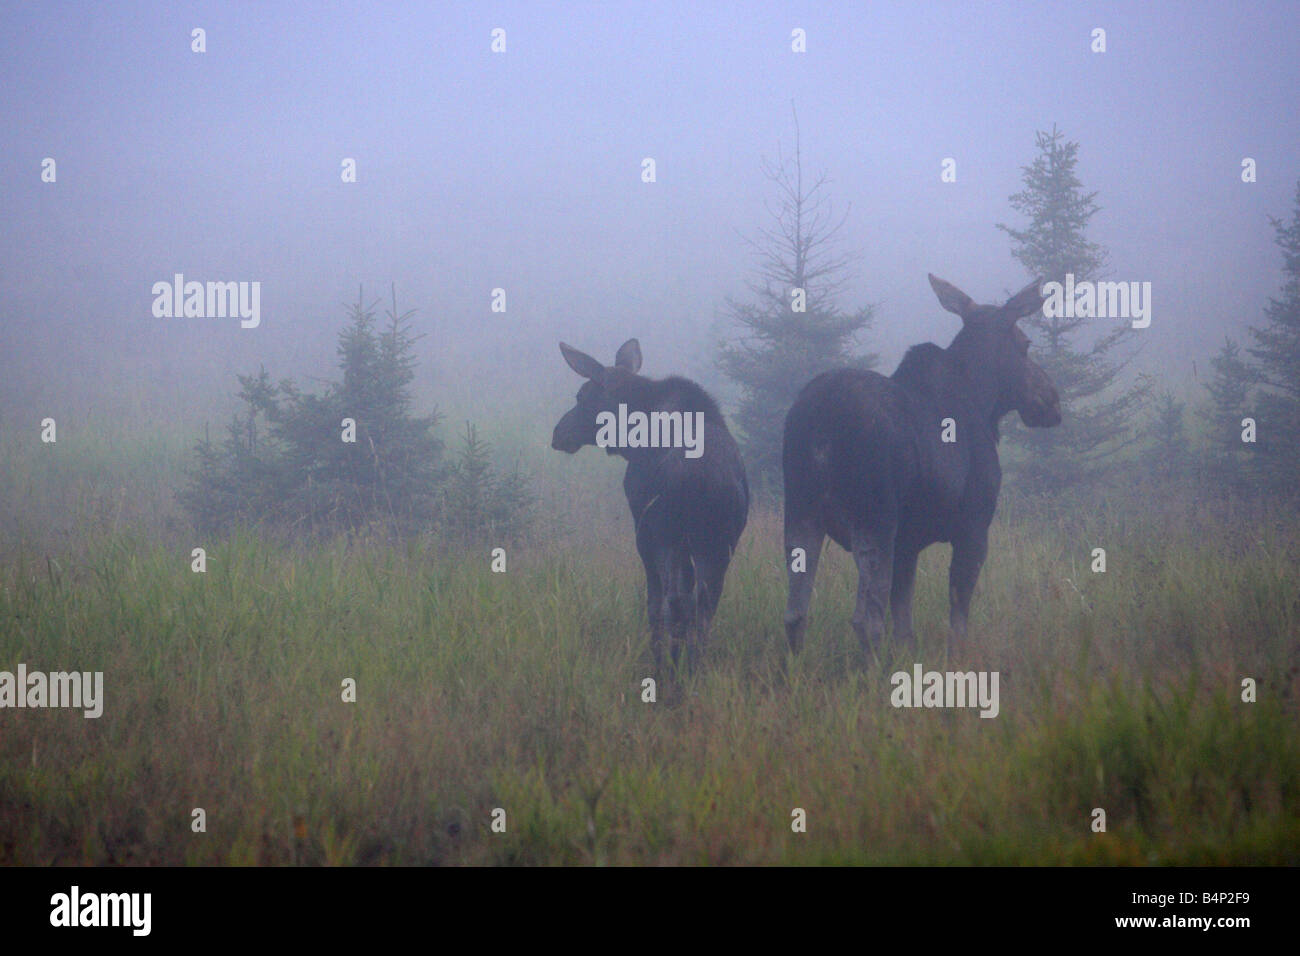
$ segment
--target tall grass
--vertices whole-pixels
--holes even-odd
[[[645,704],[640,683],[648,673],[643,581],[627,518],[610,507],[584,526],[579,500],[532,545],[509,546],[506,574],[490,571],[489,543],[341,539],[312,549],[249,533],[203,543],[102,514],[38,545],[12,543],[0,565],[0,669],[104,671],[106,704],[98,720],[67,710],[0,710],[0,862],[221,864],[1300,863],[1300,738],[1296,702],[1300,657],[1299,536],[1293,516],[1230,520],[1171,504],[1157,510],[1097,506],[1056,519],[1010,502],[993,528],[989,560],[977,591],[969,648],[946,659],[946,547],[930,548],[921,561],[915,612],[920,643],[864,661],[848,626],[853,597],[852,561],[834,549],[824,561],[805,652],[788,657],[781,626],[785,587],[777,516],[755,512],[729,575],[710,650],[697,674]],[[1001,714],[891,708],[889,674],[920,660],[927,668],[999,671]],[[29,470],[5,480],[7,491],[55,479]],[[207,573],[190,571],[190,547],[208,548]],[[1107,548],[1107,572],[1090,571],[1092,548]],[[1258,681],[1258,702],[1241,702],[1241,679]],[[807,811],[807,833],[791,831],[793,809]],[[1107,832],[1092,832],[1093,808],[1106,810]],[[193,808],[206,811],[206,833],[191,830]],[[356,680],[356,703],[341,700],[343,679]],[[505,833],[490,829],[494,808],[505,810]]]

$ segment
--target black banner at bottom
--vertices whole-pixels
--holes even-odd
[[[848,931],[864,941],[901,934],[922,946],[949,939],[972,943],[1088,937],[1198,936],[1229,944],[1263,930],[1270,937],[1290,923],[1281,910],[1294,896],[1296,873],[1290,869],[723,869],[503,870],[481,869],[0,869],[0,923],[7,943],[75,938],[76,944],[277,941],[334,945],[415,933],[433,943],[461,941],[466,931],[496,945],[513,935],[536,944],[550,940],[606,948],[621,943],[663,945],[689,925],[693,936],[723,936],[731,942],[788,931],[809,942]]]

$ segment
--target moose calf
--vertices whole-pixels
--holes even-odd
[[[630,339],[618,349],[613,367],[606,367],[589,355],[560,342],[560,349],[568,367],[587,380],[578,391],[576,405],[562,417],[553,431],[552,448],[572,454],[585,445],[597,445],[628,460],[623,484],[635,527],[636,543],[646,574],[648,611],[656,668],[663,670],[662,643],[666,623],[670,636],[671,660],[676,667],[683,643],[688,647],[688,661],[695,659],[705,643],[731,556],[747,521],[749,494],[745,471],[737,447],[715,403],[699,385],[680,376],[654,380],[638,375],[642,360],[638,340]]]

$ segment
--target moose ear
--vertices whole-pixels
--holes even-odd
[[[1011,298],[1002,308],[1003,315],[1011,321],[1031,315],[1039,311],[1042,307],[1045,298],[1040,291],[1044,281],[1040,278],[1035,280]]]
[[[584,378],[602,382],[605,375],[605,367],[593,357],[562,342],[560,342],[560,349],[565,360],[571,369]]]
[[[946,310],[960,316],[964,319],[977,308],[976,304],[963,292],[951,284],[929,273],[929,281],[939,300],[942,307]]]
[[[642,363],[642,357],[638,340],[632,337],[620,347],[615,357],[615,367],[626,369],[634,374],[638,373]]]

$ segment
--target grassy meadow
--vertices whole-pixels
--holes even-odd
[[[1143,503],[1096,500],[1057,518],[1005,497],[973,606],[970,648],[951,662],[945,657],[947,547],[923,555],[915,609],[919,648],[885,648],[882,660],[863,661],[849,625],[855,581],[850,557],[833,546],[821,569],[806,650],[793,660],[786,652],[779,516],[756,509],[733,564],[704,665],[677,690],[661,687],[655,704],[640,699],[649,661],[642,574],[618,485],[620,469],[602,454],[538,455],[544,514],[534,541],[507,544],[507,573],[490,572],[490,542],[394,541],[358,536],[308,546],[253,532],[203,542],[186,530],[171,501],[193,433],[85,427],[62,430],[56,447],[0,434],[0,669],[104,671],[103,716],[57,709],[0,711],[0,864],[1300,864],[1300,522],[1293,516],[1212,507],[1154,494]],[[933,670],[998,670],[1001,713],[892,708],[889,675],[918,661]],[[207,548],[207,573],[190,571],[192,547]],[[1106,573],[1089,571],[1093,547],[1107,549]],[[1241,702],[1244,677],[1258,682],[1258,701]],[[191,832],[193,808],[205,809],[206,833]],[[806,811],[806,833],[791,832],[793,809]],[[343,679],[356,680],[356,703],[342,701]],[[1096,807],[1106,810],[1106,833],[1090,829]],[[492,832],[493,809],[505,810],[505,833]]]

